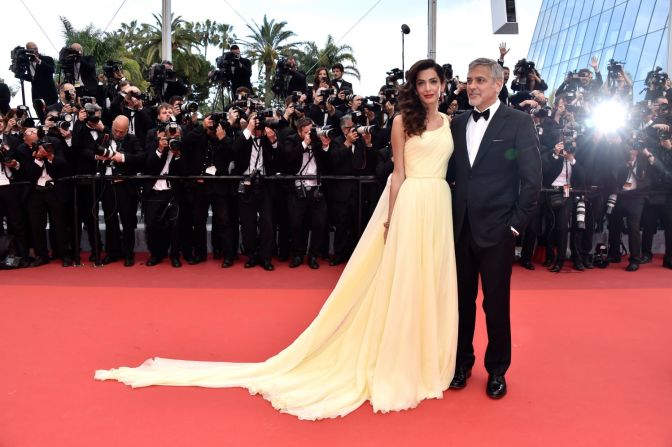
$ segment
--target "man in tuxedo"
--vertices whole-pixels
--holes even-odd
[[[510,299],[510,281],[515,238],[524,228],[537,205],[542,177],[538,138],[531,116],[504,106],[497,98],[503,84],[502,67],[494,60],[481,58],[473,61],[469,66],[467,88],[470,104],[475,107],[472,112],[458,115],[451,124],[455,148],[448,172],[448,182],[456,182],[453,198],[453,218],[457,260],[459,324],[456,371],[449,388],[460,389],[465,387],[475,361],[473,343],[479,275],[482,283],[488,336],[488,345],[485,355],[485,366],[489,375],[486,388],[487,395],[492,398],[501,398],[508,392],[504,376],[511,362]]]
[[[80,56],[74,60],[74,78],[72,81],[80,97],[83,96],[96,96],[98,89],[97,73],[95,63],[95,57],[92,55],[84,55],[82,46],[78,43],[73,43],[70,47],[70,49],[76,51]]]
[[[251,90],[252,88],[251,80],[252,70],[252,65],[250,60],[241,56],[241,52],[239,46],[234,44],[230,47],[230,51],[235,55],[233,66],[232,81],[231,91],[235,92],[240,87],[245,87]]]
[[[332,86],[336,88],[338,92],[345,90],[353,91],[353,87],[352,84],[342,79],[344,72],[344,68],[341,63],[337,63],[332,66],[331,71],[332,69],[333,78],[331,82]]]
[[[40,54],[37,45],[33,42],[26,43],[26,49],[32,52],[29,68],[30,72],[30,81],[32,85],[32,99],[34,104],[37,99],[43,100],[45,106],[50,106],[58,101],[58,96],[56,86],[54,81],[55,63],[53,58]],[[40,108],[35,108],[41,121],[44,117],[44,109]]]

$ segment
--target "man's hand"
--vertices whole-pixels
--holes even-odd
[[[249,121],[247,127],[248,131],[252,132],[253,134],[256,129],[258,124],[258,120],[256,116],[256,114],[251,114],[249,118]]]
[[[556,155],[560,155],[564,150],[564,142],[560,141],[562,142],[557,143],[554,148],[554,151]]]
[[[87,115],[87,113],[85,109],[83,108],[81,109],[80,109],[77,115],[77,119],[81,122],[82,122],[86,121]]]
[[[320,137],[319,137],[322,143],[323,149],[328,148],[330,144],[331,140],[330,138],[324,135],[320,135]]]
[[[222,126],[220,125],[218,125],[215,132],[216,136],[220,141],[225,139],[226,135],[226,133]]]
[[[591,57],[590,66],[593,68],[594,72],[598,72],[599,70],[598,58],[595,56],[593,56]]]
[[[310,132],[306,132],[305,136],[304,134],[303,143],[307,146],[309,146],[311,143],[311,137]]]
[[[159,136],[158,143],[158,151],[162,153],[163,153],[168,146],[168,139],[164,136]]]
[[[72,133],[71,130],[65,130],[61,128],[59,128],[59,131],[61,135],[64,139],[67,139],[72,137]]]
[[[122,154],[121,153],[115,152],[113,156],[109,159],[117,163],[124,163],[124,158]]]
[[[74,107],[73,107],[68,104],[64,104],[62,109],[62,113],[72,114],[75,110]]]
[[[499,46],[500,57],[499,59],[503,61],[505,56],[511,50],[506,48],[506,44],[505,42],[501,42]]]
[[[274,130],[269,127],[266,127],[265,130],[265,134],[271,143],[271,144],[275,144],[277,140],[277,136]]]
[[[359,137],[359,135],[354,127],[349,130],[349,131],[345,136],[345,141],[347,146],[351,146]]]
[[[204,118],[202,124],[205,130],[206,130],[210,129],[213,124],[213,122],[210,114],[208,116]]]
[[[372,135],[370,134],[365,134],[361,136],[363,137],[362,138],[365,143],[368,149],[372,147]]]

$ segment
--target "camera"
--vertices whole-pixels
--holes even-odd
[[[119,61],[109,60],[105,62],[102,68],[104,74],[108,81],[109,82],[116,82],[115,74],[121,72],[123,64]]]
[[[451,80],[453,77],[453,68],[451,64],[449,63],[447,63],[442,65],[442,69],[443,69],[446,80]]]
[[[69,47],[63,47],[59,53],[59,63],[62,71],[64,72],[65,82],[74,83],[75,79],[75,64],[81,61],[82,56],[78,51]]]
[[[520,59],[514,67],[514,75],[518,77],[518,82],[521,86],[525,86],[527,83],[527,78],[529,74],[534,72],[534,68],[535,66],[534,62],[528,61],[525,59]]]
[[[659,130],[658,135],[659,140],[667,140],[671,139],[672,135],[670,132],[664,131],[660,131]]]
[[[649,146],[646,135],[643,131],[633,131],[631,139],[631,148],[636,151],[640,152]]]
[[[611,79],[616,79],[618,73],[624,72],[623,71],[623,67],[625,64],[625,62],[619,61],[617,61],[612,58],[608,62],[607,71],[608,69],[608,78]]]
[[[315,134],[318,138],[323,136],[332,139],[338,134],[336,129],[329,125],[324,126],[311,129],[311,132],[315,130]]]
[[[198,111],[198,104],[195,102],[185,102],[180,106],[180,110],[184,113],[188,112],[189,113],[194,113]]]
[[[358,134],[363,135],[374,135],[377,131],[377,126],[375,125],[369,125],[367,126],[357,126],[355,129]]]
[[[168,145],[169,149],[174,152],[180,152],[182,147],[182,143],[181,139],[177,138],[175,138],[169,140]]]
[[[401,80],[403,80],[404,75],[402,71],[403,70],[397,69],[399,68],[394,68],[389,71],[385,73],[387,74],[386,80],[386,84],[388,85],[392,85],[396,84],[396,81]]]
[[[160,132],[164,132],[169,135],[177,135],[179,128],[180,130],[180,126],[177,122],[173,121],[163,122],[159,121],[157,124],[157,131]]]
[[[140,100],[144,102],[149,102],[149,98],[150,99],[148,94],[144,93],[134,92],[136,91],[132,90],[127,93],[126,92],[126,97],[133,99],[137,99]]]
[[[97,145],[94,149],[94,154],[104,158],[109,158],[113,157],[116,153],[116,151],[110,147],[108,146],[106,147],[101,145]]]
[[[14,73],[16,78],[26,80],[30,80],[31,77],[29,69],[30,63],[35,57],[35,52],[24,47],[18,46],[11,51],[11,61],[10,70]]]
[[[396,88],[387,86],[383,89],[383,93],[384,101],[388,101],[392,104],[396,104],[397,102],[397,92]]]
[[[364,126],[368,125],[367,118],[364,112],[360,110],[355,110],[357,111],[351,111],[350,114],[352,118],[354,124],[358,125],[359,126]]]
[[[296,197],[300,200],[306,199],[310,197],[314,202],[319,202],[323,198],[323,194],[319,185],[311,187],[306,187],[303,181],[298,181],[295,185],[295,193]]]
[[[153,85],[160,85],[163,89],[163,83],[167,81],[175,78],[175,71],[166,67],[163,63],[155,63],[150,66],[148,80]]]
[[[576,196],[576,215],[575,220],[576,224],[576,228],[580,230],[586,230],[586,204],[585,200],[583,196]]]
[[[85,107],[87,103],[88,104],[94,104],[95,102],[95,98],[90,96],[81,96],[79,102],[81,107]]]
[[[51,115],[47,116],[45,120],[46,124],[50,127],[55,127],[59,128],[63,130],[69,130],[72,123],[72,115],[68,114],[62,114],[60,115]]]
[[[240,55],[230,51],[216,58],[216,64],[217,68],[210,73],[209,78],[210,82],[226,84],[232,81],[234,68],[237,65],[239,65]]]
[[[645,80],[645,84],[650,88],[657,89],[662,89],[664,86],[668,78],[668,74],[662,71],[662,67],[656,67],[653,71],[648,72]]]
[[[243,177],[245,178],[238,183],[237,193],[241,195],[245,195],[251,191],[253,187],[257,187],[260,185],[261,177],[259,171],[255,170],[250,174]]]

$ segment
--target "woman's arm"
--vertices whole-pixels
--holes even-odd
[[[391,142],[393,155],[394,167],[391,177],[388,217],[385,226],[384,238],[386,239],[390,221],[398,193],[401,186],[405,179],[404,160],[404,151],[406,136],[402,116],[399,114],[394,118],[391,133]]]

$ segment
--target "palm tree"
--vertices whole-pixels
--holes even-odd
[[[252,34],[247,36],[248,41],[244,42],[247,46],[247,55],[253,63],[259,64],[259,73],[264,73],[264,95],[267,106],[271,100],[270,95],[273,78],[272,75],[277,60],[280,55],[288,56],[292,53],[298,51],[298,46],[301,42],[288,42],[289,39],[295,36],[295,32],[285,29],[287,22],[276,22],[273,19],[269,21],[265,14],[261,26],[254,22],[255,27],[248,25]]]
[[[309,74],[313,72],[316,68],[323,66],[329,68],[338,62],[344,65],[344,73],[352,76],[359,80],[361,75],[356,67],[357,61],[353,54],[353,49],[348,45],[337,45],[331,35],[328,35],[324,48],[320,49],[314,42],[307,42],[304,46],[303,52],[299,57],[300,66]]]

